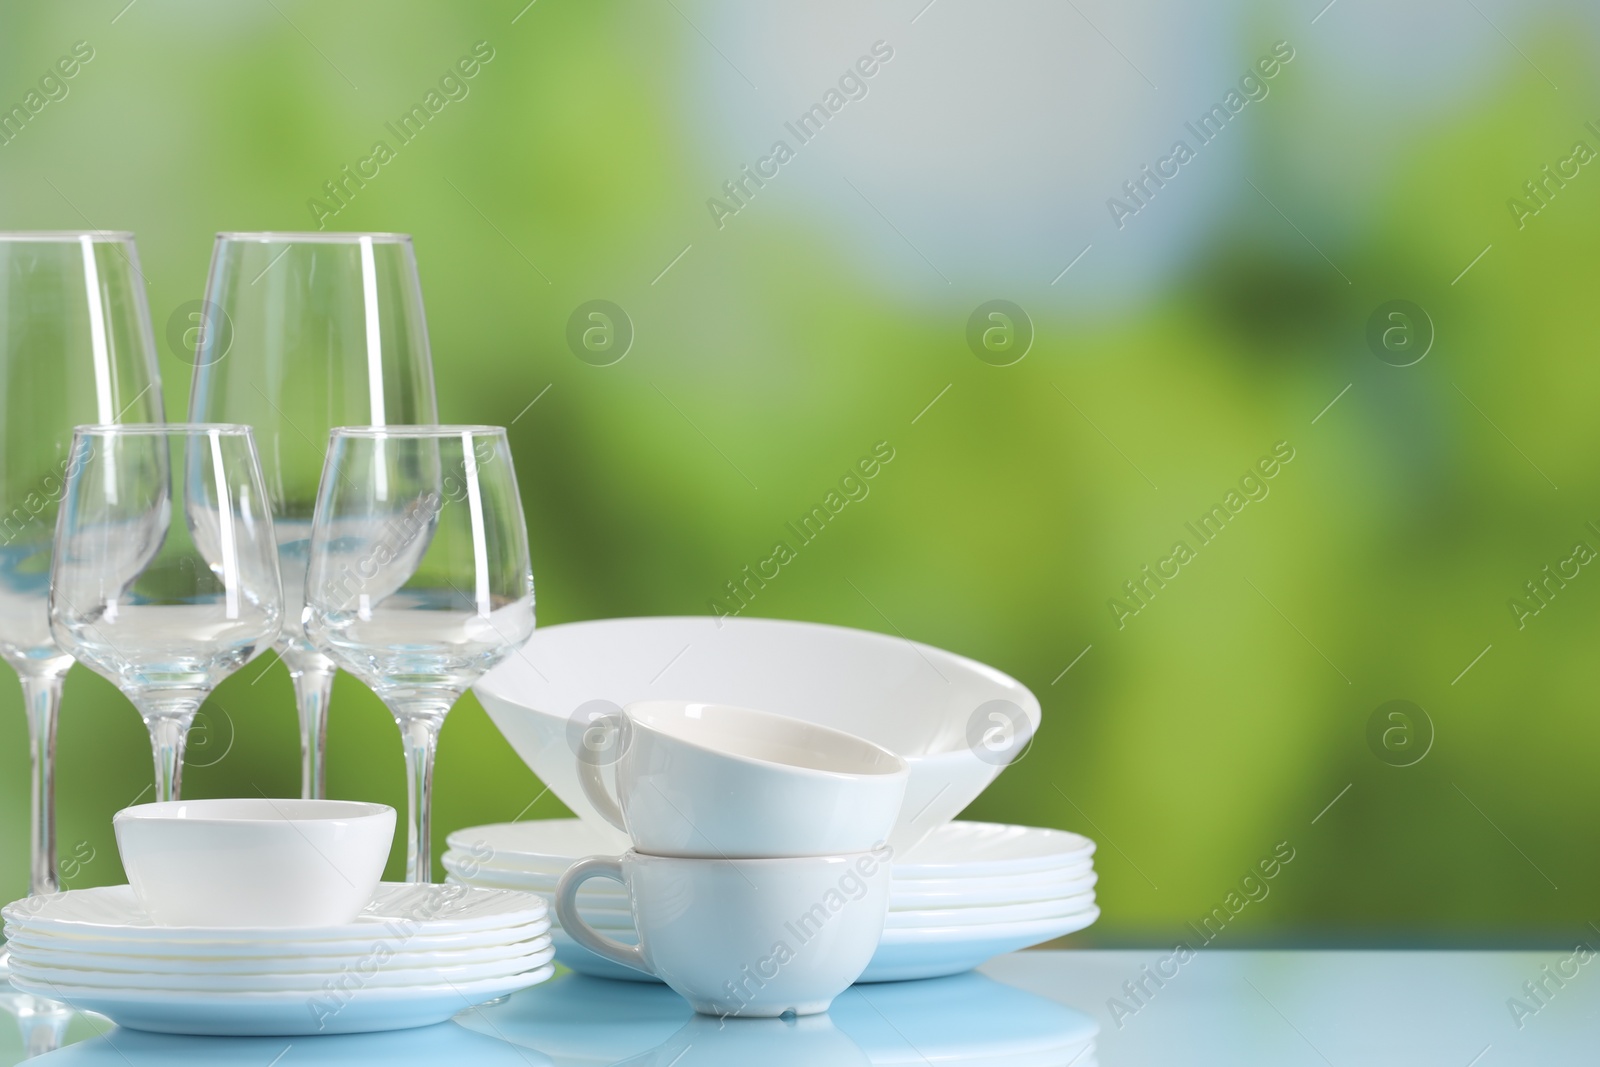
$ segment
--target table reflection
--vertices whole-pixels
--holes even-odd
[[[333,1035],[314,1037],[190,1037],[152,1033],[112,1027],[95,1037],[73,1044],[35,1062],[44,1067],[194,1067],[235,1064],[269,1067],[343,1067],[350,1065],[387,1065],[391,1067],[439,1067],[443,1065],[470,1064],[474,1067],[550,1067],[552,1060],[541,1054],[448,1022],[415,1029],[367,1034]]]
[[[498,1003],[464,1011],[455,1021],[418,1029],[370,1034],[263,1038],[182,1037],[115,1028],[99,1017],[74,1014],[67,1006],[7,990],[0,994],[0,1004],[17,1019],[25,1057],[48,1052],[60,1044],[70,1022],[78,1041],[37,1061],[50,1067],[180,1067],[203,1064],[302,1065],[384,1064],[401,1066],[470,1063],[477,1067],[544,1067],[548,1065],[602,1065],[606,1067],[860,1067],[879,1064],[983,1064],[1004,1067],[1052,1064],[1092,1067],[1097,1023],[1086,1014],[975,973],[927,981],[856,986],[838,998],[828,1014],[786,1019],[722,1019],[696,1015],[666,986],[599,979],[569,973]]]
[[[972,972],[954,977],[915,982],[857,985],[839,997],[828,1014],[791,1020],[724,1020],[695,1016],[681,998],[663,986],[611,981],[570,974],[457,1018],[462,1026],[542,1052],[559,1065],[651,1065],[685,1067],[759,1064],[763,1067],[822,1067],[857,1064],[991,1064],[999,1067],[1050,1064],[1092,1067],[1097,1023],[1087,1014]]]
[[[722,1019],[706,1016],[694,1016],[663,1044],[620,1062],[617,1067],[743,1067],[756,1064],[766,1067],[868,1067],[872,1063],[858,1045],[838,1029],[827,1013],[794,1018]]]
[[[57,1049],[63,1042],[69,1025],[75,1014],[69,1006],[60,1002],[13,990],[7,985],[0,985],[0,1008],[15,1019],[24,1057],[35,1057]]]
[[[1591,1067],[1600,1060],[1600,982],[1588,967],[1546,996],[1535,1015],[1513,1014],[1507,999],[1529,997],[1525,987],[1572,955],[1571,948],[1538,952],[1238,952],[1207,950],[1124,1017],[1110,1004],[1160,951],[1028,951],[990,961],[982,973],[927,981],[856,986],[837,999],[828,1015],[809,1021],[732,1021],[721,1031],[714,1020],[696,1019],[680,997],[661,985],[606,981],[569,974],[429,1029],[337,1037],[258,1039],[182,1038],[111,1029],[106,1020],[12,993],[0,982],[0,1067],[9,1067],[59,1040],[73,1044],[27,1063],[129,1067],[234,1063],[250,1067],[292,1067],[307,1063],[583,1065],[739,1063],[753,1067],[859,1063],[1066,1067],[1162,1065],[1324,1067],[1329,1063],[1403,1067],[1426,1063],[1512,1067]]]

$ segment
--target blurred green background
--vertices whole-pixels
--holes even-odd
[[[1600,167],[1576,163],[1520,221],[1507,201],[1600,136],[1595,11],[1575,4],[1046,4],[740,4],[693,0],[351,4],[98,1],[0,10],[0,107],[20,103],[57,58],[86,40],[95,56],[0,152],[0,229],[127,228],[138,233],[171,414],[185,411],[191,364],[167,329],[202,289],[214,231],[314,228],[314,199],[481,41],[494,58],[326,225],[414,234],[432,335],[441,419],[509,424],[529,523],[542,624],[621,615],[696,614],[880,440],[897,450],[870,490],[758,596],[748,612],[902,633],[991,663],[1025,681],[1044,702],[1043,732],[967,816],[1070,828],[1098,839],[1102,919],[1075,944],[1170,944],[1284,841],[1296,857],[1218,944],[1573,944],[1599,919],[1600,578],[1584,567],[1521,627],[1508,603],[1582,541],[1600,549],[1596,334]],[[109,817],[149,786],[148,741],[133,709],[107,682],[77,667],[67,683],[59,753],[60,851],[69,888],[121,881]],[[184,781],[188,797],[298,793],[297,743],[288,675],[268,656],[223,684],[201,715]],[[468,696],[444,727],[435,829],[562,813]],[[329,795],[404,803],[400,737],[376,698],[341,675],[331,710]],[[719,228],[706,201],[756,160],[878,40],[895,53],[826,127]],[[1280,40],[1294,59],[1120,229],[1106,201],[1159,159]],[[0,683],[0,898],[26,889],[27,750],[19,690]],[[625,308],[636,338],[620,363],[595,367],[567,347],[568,315],[597,297]],[[969,315],[989,299],[1014,301],[1032,321],[1026,356],[980,359],[967,341]],[[1294,456],[1210,545],[1186,530],[1281,441]],[[1183,539],[1197,554],[1124,625],[1109,602]],[[1368,343],[1369,319],[1389,300],[1411,300],[1420,363]],[[1421,706],[1409,733],[1368,736],[1374,712],[1392,699]]]

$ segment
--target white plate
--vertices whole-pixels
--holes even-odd
[[[1057,829],[956,820],[940,827],[918,846],[894,857],[894,880],[954,880],[1037,877],[1086,871],[1092,862],[1095,842],[1079,834]],[[449,835],[445,864],[452,872],[470,877],[476,872],[507,872],[534,879],[556,879],[578,859],[591,855],[620,855],[610,838],[577,819],[565,818],[494,824],[465,828]]]
[[[890,911],[886,917],[885,930],[904,931],[983,927],[987,930],[1005,929],[1017,924],[1063,919],[1079,915],[1096,905],[1093,891],[1055,900],[1003,906],[905,911]],[[620,931],[634,934],[635,928],[631,912],[594,912],[585,916],[590,925],[603,932],[613,935]]]
[[[996,956],[1030,947],[1086,928],[1100,916],[1099,908],[1092,907],[1074,915],[1030,922],[967,927],[922,928],[907,930],[885,930],[878,949],[859,982],[878,982],[939,977],[968,971]]]
[[[1090,863],[1041,875],[962,879],[903,879],[892,883],[890,910],[934,909],[980,907],[1058,899],[1093,889],[1099,877]]]
[[[608,928],[623,925],[631,928],[633,923],[631,907],[626,897],[610,900],[597,904],[593,898],[585,897],[580,890],[580,912],[594,925]],[[521,888],[483,876],[471,882],[451,874],[448,879],[451,884],[468,884],[485,888]],[[555,915],[553,890],[541,893],[550,905],[550,924],[552,928],[558,927],[559,923]]]
[[[386,931],[409,931],[412,937],[502,930],[547,919],[549,910],[544,899],[533,894],[459,886],[382,883],[372,903],[350,924],[309,928],[222,928],[166,927],[157,925],[138,903],[129,885],[111,886],[77,890],[14,902],[0,911],[9,928],[28,936],[50,935],[90,937],[168,946],[183,946],[185,954],[235,954],[241,945],[257,946],[350,941],[369,943]]]
[[[236,1036],[295,1036],[403,1029],[443,1022],[466,1008],[548,980],[555,972],[552,964],[517,975],[460,984],[395,988],[358,988],[344,994],[309,997],[304,993],[192,993],[99,989],[35,983],[17,976],[11,980],[17,989],[68,1003],[74,1010],[98,1012],[127,1028],[177,1034]]]
[[[531,769],[574,813],[604,831],[609,831],[578,784],[578,735],[586,723],[573,723],[576,710],[597,698],[620,706],[639,699],[686,699],[758,708],[850,731],[897,753],[911,765],[906,797],[889,843],[903,849],[960,812],[991,782],[1007,760],[1021,752],[1040,724],[1039,701],[1026,687],[1000,671],[955,654],[890,635],[816,624],[752,618],[667,617],[601,620],[538,628],[520,650],[483,676],[473,688],[492,720]],[[984,750],[984,731],[994,729],[984,705],[1001,701],[1008,705],[1016,743],[1000,754]],[[610,830],[614,844],[626,839]]]
[[[942,826],[916,847],[895,857],[895,879],[942,879],[1013,875],[1061,868],[1088,860],[1095,848],[1094,841],[1070,831],[1015,825],[959,821]]]
[[[63,951],[89,951],[98,954],[147,958],[240,960],[257,959],[342,957],[367,953],[379,941],[398,945],[403,941],[407,951],[426,952],[496,948],[537,937],[549,931],[554,915],[552,910],[547,918],[517,926],[455,934],[409,934],[403,926],[375,928],[364,937],[337,941],[263,941],[255,943],[185,943],[169,944],[112,937],[104,938],[25,931],[6,925],[6,938],[17,943]]]
[[[890,911],[979,907],[1056,900],[1092,889],[1098,879],[1090,860],[1070,867],[1015,876],[939,879],[902,879],[891,884]],[[464,884],[534,892],[552,900],[559,874],[532,874],[513,868],[482,864],[460,864],[447,853],[443,861],[453,880]],[[580,909],[586,912],[621,912],[629,909],[626,892],[608,880],[595,879],[585,883],[579,890]]]
[[[1079,913],[1094,904],[1094,893],[1090,891],[1052,900],[999,906],[893,911],[888,913],[885,929],[914,929],[979,926],[992,927],[1013,923],[1058,918]]]
[[[448,854],[460,856],[463,861],[475,859],[479,862],[540,872],[552,871],[558,875],[578,859],[597,854],[616,855],[629,847],[624,837],[621,850],[614,849],[615,837],[577,818],[552,818],[483,825],[459,829],[447,835]]]
[[[462,858],[463,854],[451,851],[440,858],[448,876],[464,884],[473,885],[492,885],[550,896],[564,871],[582,857],[576,856],[559,860],[559,866],[546,871],[531,871],[514,864],[484,863]],[[626,906],[626,891],[618,884],[609,880],[597,879],[584,883],[579,892],[580,899],[616,901],[608,906]]]
[[[115,991],[132,987],[149,991],[257,993],[297,992],[310,997],[335,992],[350,981],[367,988],[403,988],[421,986],[456,985],[528,972],[550,963],[555,953],[547,937],[537,949],[514,958],[464,965],[390,970],[372,959],[364,966],[357,966],[338,973],[220,974],[144,973],[53,966],[34,963],[15,953],[12,958],[12,974],[46,985],[75,986]]]
[[[548,943],[549,922],[542,922],[530,937],[483,947],[434,951],[413,951],[400,939],[372,939],[357,952],[338,955],[196,957],[140,955],[123,952],[102,952],[84,946],[83,939],[10,940],[9,944],[16,957],[43,966],[91,968],[102,971],[149,974],[221,975],[298,974],[333,974],[367,965],[381,951],[391,953],[381,965],[384,971],[400,971],[416,968],[449,967],[509,960],[537,951]]]
[[[874,956],[859,981],[880,982],[939,977],[967,972],[996,956],[1034,946],[1088,927],[1099,917],[1099,909],[1092,906],[1075,914],[1026,922],[969,926],[886,929]],[[653,983],[660,980],[602,958],[577,944],[558,926],[551,931],[557,961],[576,972],[594,977]],[[632,929],[608,930],[604,933],[626,943],[637,944],[637,935]]]
[[[553,894],[560,877],[560,873],[536,874],[514,868],[485,865],[461,865],[448,859],[444,861],[448,879],[471,885],[493,885],[537,893],[547,897]],[[579,891],[579,900],[591,899],[623,902],[606,906],[626,906],[626,892],[619,884],[606,879],[595,879],[582,884]]]
[[[1092,890],[1049,900],[993,906],[888,911],[885,930],[942,929],[948,927],[1005,927],[1012,924],[1057,919],[1080,914],[1096,904]],[[587,909],[582,913],[590,925],[605,932],[634,931],[634,920],[630,911]]]

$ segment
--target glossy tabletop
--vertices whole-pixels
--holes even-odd
[[[570,974],[439,1026],[381,1034],[289,1039],[180,1038],[111,1028],[100,1018],[50,1010],[17,994],[0,994],[0,1066],[23,1060],[27,1034],[40,1050],[59,1034],[63,1046],[33,1061],[58,1067],[235,1064],[253,1067],[300,1067],[310,1064],[636,1065],[661,1067],[898,1064],[1088,1067],[1095,1065],[1271,1064],[1315,1067],[1394,1064],[1487,1067],[1600,1063],[1600,959],[1563,952],[1202,952],[1183,962],[1160,951],[1033,951],[998,958],[974,974],[927,981],[855,986],[826,1015],[797,1020],[718,1021],[694,1016],[678,997],[660,986],[598,980]]]

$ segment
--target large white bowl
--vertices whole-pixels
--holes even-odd
[[[780,713],[857,734],[905,758],[910,770],[904,805],[888,843],[900,854],[958,815],[997,775],[1007,758],[1025,749],[1040,721],[1040,703],[1026,687],[1004,673],[961,656],[901,638],[828,625],[751,618],[659,617],[600,620],[538,629],[521,650],[487,673],[473,688],[492,720],[531,769],[578,817],[605,834],[618,853],[628,847],[628,839],[605,822],[585,797],[576,771],[584,725],[573,714],[594,700],[620,705],[647,699],[681,699],[732,704]],[[969,741],[983,705],[1004,700],[1015,706],[1014,741],[999,755]]]

